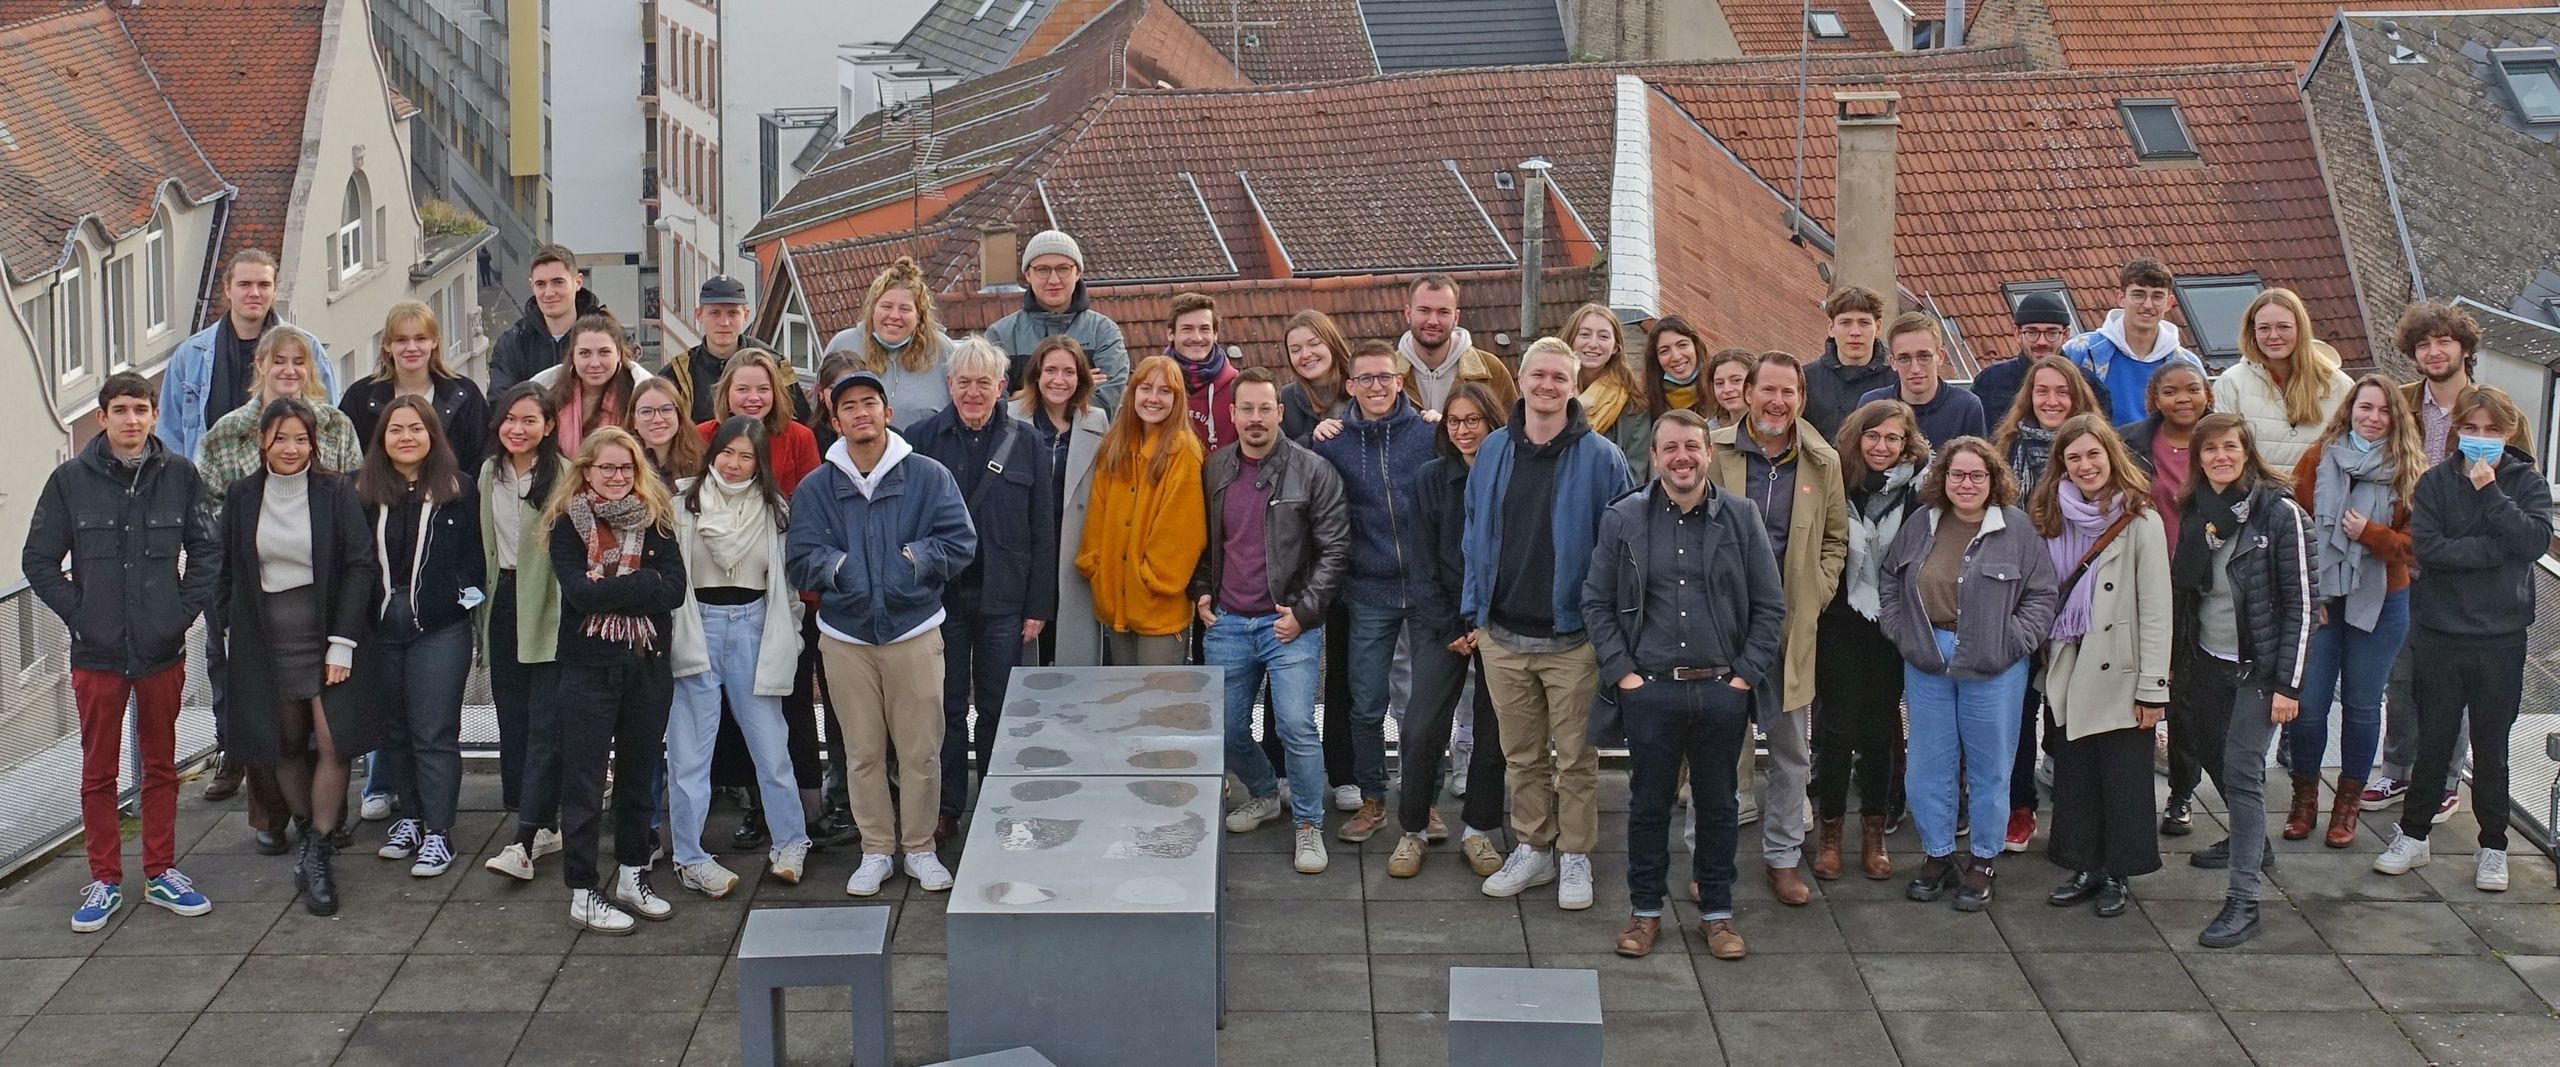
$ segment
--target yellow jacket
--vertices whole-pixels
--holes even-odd
[[[1208,537],[1201,459],[1186,450],[1176,450],[1160,479],[1147,480],[1142,462],[1135,478],[1122,478],[1096,464],[1081,545],[1074,564],[1091,586],[1095,616],[1108,629],[1154,637],[1183,633],[1194,615],[1187,589]]]

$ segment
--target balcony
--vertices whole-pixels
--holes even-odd
[[[640,198],[643,204],[654,205],[659,203],[660,197],[658,168],[651,166],[642,168],[642,189]]]
[[[640,77],[639,100],[644,103],[656,104],[659,94],[659,86],[656,63],[652,60],[643,60],[640,69]]]

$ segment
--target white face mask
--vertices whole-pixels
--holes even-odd
[[[730,493],[735,493],[743,491],[755,485],[753,478],[741,481],[733,481],[716,470],[712,470],[707,472],[715,485]]]

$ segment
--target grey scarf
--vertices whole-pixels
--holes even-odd
[[[2387,568],[2375,560],[2364,545],[2345,531],[2341,519],[2348,508],[2365,515],[2370,522],[2388,525],[2393,517],[2396,465],[2390,449],[2378,447],[2367,452],[2342,437],[2325,442],[2314,494],[2314,538],[2318,548],[2317,588],[2325,595],[2344,595],[2346,621],[2360,630],[2372,631],[2387,593]]]
[[[1879,575],[1881,559],[1894,540],[1908,513],[1903,506],[1905,493],[1921,469],[1917,464],[1903,463],[1883,473],[1883,485],[1868,493],[1863,506],[1848,509],[1849,532],[1845,576],[1848,585],[1847,602],[1864,619],[1876,620],[1880,613]]]

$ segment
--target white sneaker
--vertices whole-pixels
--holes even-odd
[[[2388,875],[2403,875],[2414,868],[2428,865],[2431,861],[2431,850],[2428,842],[2405,834],[2398,834],[2392,840],[2386,850],[2375,859],[2372,865],[2374,871]]]
[[[649,867],[618,866],[612,892],[613,900],[636,917],[652,921],[664,921],[672,917],[672,905],[656,894],[648,879]]]
[[[415,856],[421,843],[423,826],[419,820],[403,819],[393,823],[387,834],[385,843],[377,849],[376,856],[386,860],[409,860]]]
[[[1482,888],[1483,895],[1500,898],[1515,896],[1528,888],[1555,882],[1559,875],[1557,858],[1554,852],[1535,849],[1525,843],[1517,845],[1506,859],[1501,869],[1484,881]]]
[[[807,856],[812,846],[810,841],[803,840],[770,852],[768,871],[776,880],[793,885],[799,884],[803,875]]]
[[[1226,815],[1225,828],[1232,833],[1247,833],[1281,817],[1286,813],[1277,794],[1268,797],[1250,798]]]
[[[534,836],[533,843],[529,852],[529,859],[535,861],[560,852],[562,848],[562,837],[555,829],[538,829]]]
[[[1337,786],[1332,790],[1333,804],[1337,811],[1354,812],[1359,810],[1362,805],[1363,799],[1359,786],[1355,784]]]
[[[2506,851],[2482,848],[2475,855],[2476,868],[2475,888],[2487,892],[2504,892],[2510,887]]]
[[[1329,867],[1329,856],[1320,826],[1304,823],[1296,825],[1293,861],[1295,870],[1302,874],[1320,874]]]
[[[848,895],[860,897],[869,897],[877,894],[886,878],[893,872],[895,864],[888,854],[865,853],[856,871],[848,880],[846,887]]]
[[[738,876],[714,860],[706,860],[699,863],[680,865],[678,869],[680,883],[684,888],[699,892],[712,899],[721,899],[733,891],[739,883]]]
[[[454,858],[447,836],[440,833],[429,832],[423,835],[422,843],[416,853],[416,857],[410,872],[415,877],[438,877],[449,868]]]
[[[524,846],[516,843],[511,843],[484,862],[484,870],[525,881],[532,881],[536,875],[532,858]]]
[[[1581,910],[1589,908],[1593,902],[1593,881],[1590,860],[1587,854],[1568,854],[1560,855],[1558,883],[1559,907],[1565,910]]]
[[[906,853],[903,862],[905,873],[918,883],[919,887],[929,892],[938,892],[950,890],[954,883],[953,876],[941,862],[936,853],[928,851]]]
[[[392,798],[387,794],[366,794],[361,798],[360,816],[363,821],[383,821],[390,816],[392,809]]]
[[[631,916],[618,908],[600,891],[589,889],[573,890],[570,918],[573,925],[582,929],[604,935],[628,935],[634,930],[635,924]]]

